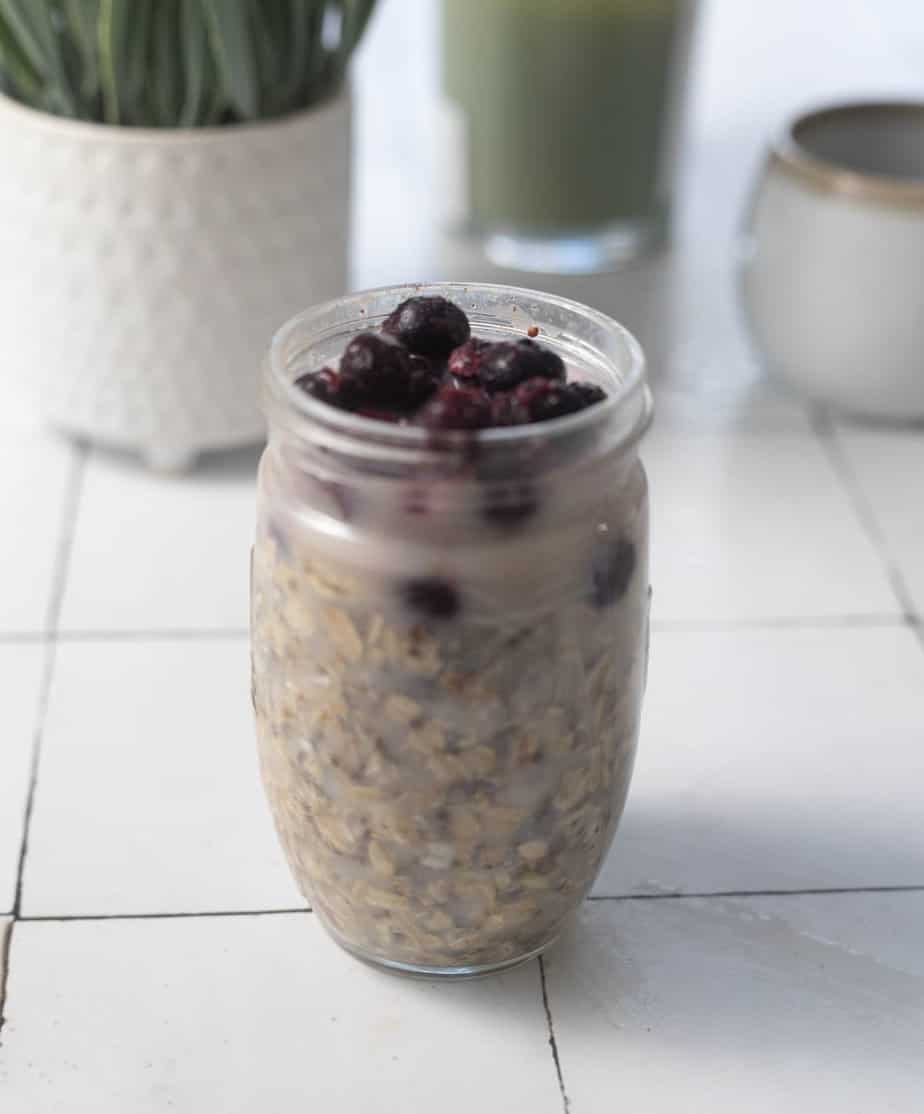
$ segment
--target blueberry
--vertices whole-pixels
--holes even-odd
[[[417,409],[429,400],[438,389],[443,377],[443,371],[440,366],[418,355],[410,355],[410,374],[408,380],[406,395],[406,405],[408,409]]]
[[[466,314],[454,303],[440,296],[418,296],[405,300],[383,323],[383,332],[396,338],[412,353],[430,357],[445,358],[456,348],[465,343],[470,338],[470,326]]]
[[[449,582],[438,577],[427,577],[407,581],[403,587],[403,595],[408,606],[432,619],[449,620],[459,612],[461,604],[457,590]]]
[[[355,337],[348,345],[341,359],[340,376],[342,387],[355,393],[357,405],[378,406],[401,408],[405,407],[411,372],[410,356],[407,351],[392,338],[371,333],[363,333]]]
[[[449,358],[448,365],[448,370],[456,379],[464,381],[465,385],[477,383],[480,377],[480,367],[483,356],[493,348],[493,343],[477,337],[472,337],[469,341],[454,350]]]
[[[533,378],[519,385],[514,392],[512,407],[525,413],[527,422],[540,422],[576,413],[582,410],[605,397],[603,392],[589,384],[563,383],[541,378]]]
[[[517,400],[513,392],[500,392],[491,396],[491,424],[495,427],[507,427],[520,425],[528,423],[530,419],[527,411]]]
[[[636,550],[632,542],[624,538],[612,540],[606,539],[602,541],[593,563],[593,581],[592,600],[595,606],[601,608],[609,606],[623,598],[632,580],[636,565]]]
[[[491,424],[491,404],[487,397],[479,390],[444,385],[431,401],[426,404],[416,417],[417,422],[432,430],[476,430],[485,428]]]
[[[514,342],[502,342],[492,345],[490,350],[481,354],[479,370],[481,384],[491,392],[508,390],[529,379],[538,377],[554,380],[564,380],[566,375],[565,365],[557,354],[528,338],[523,338]]]
[[[605,400],[607,396],[605,391],[597,385],[580,381],[576,381],[568,384],[569,393],[580,403],[580,409],[585,409]]]
[[[327,404],[343,409],[349,409],[352,392],[349,386],[345,386],[337,372],[328,366],[315,373],[307,373],[295,380],[295,385],[309,395]]]

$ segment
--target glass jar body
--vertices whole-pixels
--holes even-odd
[[[279,834],[297,882],[335,939],[360,958],[416,974],[472,975],[510,966],[547,946],[590,888],[610,845],[627,793],[634,758],[647,653],[648,593],[648,500],[646,479],[634,443],[609,448],[590,428],[579,430],[569,452],[558,435],[533,435],[530,449],[459,443],[459,453],[428,447],[414,467],[384,462],[380,451],[317,451],[307,430],[297,438],[271,424],[271,438],[260,468],[258,528],[252,568],[252,643],[255,704],[262,774]]]

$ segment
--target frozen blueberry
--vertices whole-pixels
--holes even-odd
[[[610,606],[623,598],[632,580],[636,565],[636,551],[633,543],[624,537],[611,540],[607,539],[601,542],[593,564],[593,578],[592,601],[599,608]]]
[[[605,391],[597,385],[580,381],[576,381],[568,384],[569,393],[580,403],[579,409],[585,409],[605,400],[607,396]]]
[[[315,373],[308,373],[295,380],[295,385],[306,393],[320,401],[339,408],[349,409],[351,392],[350,387],[345,387],[338,373],[328,366]]]
[[[480,355],[479,372],[481,385],[491,392],[508,390],[527,380],[538,377],[553,380],[564,380],[566,375],[565,365],[557,354],[528,338],[523,338],[514,342],[502,342],[492,345],[490,349]]]
[[[493,347],[493,343],[477,337],[473,337],[464,344],[453,351],[448,362],[448,370],[457,380],[461,380],[467,385],[477,383],[480,377],[480,365],[483,358]]]
[[[491,424],[495,427],[507,427],[520,425],[528,423],[530,419],[527,411],[517,400],[514,392],[500,392],[491,396]]]
[[[442,367],[418,355],[410,355],[410,372],[408,380],[406,395],[406,405],[408,409],[417,409],[429,400],[435,393],[439,387],[443,377]]]
[[[470,335],[470,326],[467,316],[456,304],[440,296],[418,296],[405,300],[384,322],[382,328],[384,333],[393,336],[411,352],[428,357],[445,358],[455,349],[466,342]]]
[[[525,414],[527,422],[540,422],[576,413],[606,397],[603,391],[589,384],[575,383],[563,383],[541,378],[533,378],[518,386],[514,392],[512,407],[515,412]]]
[[[480,390],[444,385],[416,416],[416,422],[432,430],[478,430],[488,427],[491,423],[491,402]]]
[[[403,587],[403,597],[410,608],[423,614],[432,619],[445,620],[451,619],[459,612],[461,604],[457,590],[451,583],[438,577],[426,577],[407,581]]]
[[[356,404],[400,408],[405,407],[411,371],[411,365],[409,353],[392,338],[372,333],[363,333],[355,337],[348,345],[341,359],[340,378],[342,388],[355,392]]]

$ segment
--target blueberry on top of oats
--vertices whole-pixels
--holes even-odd
[[[352,339],[341,357],[339,372],[329,367],[299,378],[296,385],[318,400],[374,420],[418,424],[432,430],[477,431],[546,421],[577,412],[604,400],[604,390],[589,383],[567,382],[566,368],[561,356],[527,336],[514,341],[493,342],[472,335],[468,319],[461,308],[444,297],[416,296],[402,302],[384,322],[381,333],[363,332]]]
[[[518,386],[514,392],[514,408],[523,422],[540,422],[576,413],[604,399],[606,394],[600,389],[590,384],[577,382],[571,383],[558,382],[541,378],[532,378]]]
[[[454,349],[466,343],[470,335],[470,324],[463,310],[454,303],[441,296],[416,296],[403,301],[383,323],[383,332],[396,338],[411,352],[429,357],[446,358]]]
[[[398,342],[388,336],[372,333],[362,333],[354,338],[348,345],[341,358],[340,371],[341,382],[355,391],[357,399],[364,404],[401,405],[405,400],[411,373],[410,354]]]
[[[490,392],[508,390],[529,379],[537,377],[563,381],[566,377],[565,364],[558,355],[528,337],[512,342],[498,342],[480,356],[479,372],[480,382]]]
[[[481,363],[486,354],[494,347],[492,343],[479,337],[472,337],[469,341],[454,350],[448,360],[448,371],[457,379],[479,383]]]

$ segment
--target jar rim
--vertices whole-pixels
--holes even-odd
[[[434,450],[431,435],[424,427],[385,423],[332,407],[295,386],[288,351],[297,334],[323,335],[322,321],[339,314],[339,326],[326,328],[331,335],[341,331],[346,322],[367,320],[371,329],[378,318],[367,315],[366,302],[388,296],[395,306],[409,297],[438,294],[458,302],[475,293],[509,299],[516,310],[519,303],[542,305],[571,315],[619,341],[625,355],[625,367],[617,369],[613,360],[608,360],[616,382],[603,401],[580,412],[540,423],[543,437],[554,440],[557,435],[570,436],[615,418],[622,410],[626,429],[619,442],[623,448],[639,440],[651,424],[654,403],[647,383],[646,362],[642,347],[630,331],[607,314],[572,299],[540,291],[503,284],[453,281],[387,285],[351,293],[305,309],[282,325],[273,336],[264,371],[265,408],[271,420],[283,414],[323,428],[339,439],[370,442],[399,451],[422,452]],[[537,424],[478,430],[478,444],[503,450],[525,444],[537,435]],[[457,441],[470,440],[472,434],[459,432]],[[523,313],[523,336],[527,335],[528,317]],[[445,440],[448,448],[454,443],[451,433]]]

